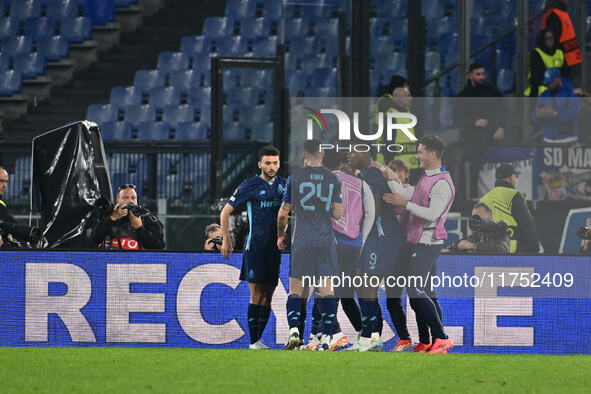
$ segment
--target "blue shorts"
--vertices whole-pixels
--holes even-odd
[[[401,239],[400,224],[397,222],[383,224],[383,235],[381,235],[374,229],[369,235],[365,243],[360,260],[360,267],[363,273],[370,275],[384,276],[393,274],[395,269],[396,263],[400,248]]]
[[[298,246],[294,244],[291,251],[290,270],[290,277],[300,279],[305,276],[313,277],[328,276],[333,276],[338,275],[339,271],[337,253],[335,245],[329,245],[325,247],[312,247],[304,245]]]
[[[279,250],[266,250],[246,250],[243,254],[243,260],[240,277],[241,280],[256,284],[263,284],[275,287],[278,285],[279,271],[280,273],[281,254]]]

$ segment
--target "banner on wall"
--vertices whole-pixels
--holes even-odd
[[[536,149],[532,148],[498,147],[491,147],[486,150],[483,165],[479,175],[479,180],[478,191],[480,196],[482,196],[494,188],[496,179],[495,176],[496,169],[502,164],[511,164],[519,173],[517,189],[525,195],[526,199],[532,199],[534,192],[533,171]],[[465,173],[469,174],[469,168],[468,166]],[[465,165],[469,166],[469,162]]]
[[[0,252],[0,301],[0,346],[118,346],[248,348],[246,312],[250,295],[247,284],[238,280],[242,255],[236,254],[226,261],[218,254],[194,253],[152,253],[22,252]],[[450,278],[449,285],[437,289],[443,312],[443,320],[447,333],[455,343],[454,352],[523,353],[542,353],[546,354],[591,353],[591,343],[587,340],[591,334],[591,296],[587,280],[591,275],[591,258],[556,256],[471,256],[443,255],[438,262],[439,275]],[[288,329],[285,305],[287,294],[289,255],[284,255],[280,280],[272,305],[272,315],[262,341],[276,349],[281,349],[288,336]],[[386,312],[383,338],[388,349],[395,341],[395,334]],[[513,272],[519,273],[513,280],[533,280],[537,275],[537,287],[517,288],[509,286]],[[353,338],[355,333],[341,310],[338,317],[345,334]],[[473,287],[473,278],[494,280],[494,285],[485,289]],[[409,330],[417,338],[414,314],[408,309]]]
[[[548,147],[538,148],[536,163],[536,170],[534,176],[536,180],[537,192],[537,200],[564,200],[570,198],[587,199],[591,199],[591,148],[578,146],[552,146]]]

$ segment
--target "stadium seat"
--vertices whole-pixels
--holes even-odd
[[[202,104],[200,108],[195,108],[195,121],[206,124],[211,127],[211,105],[204,105]]]
[[[446,16],[447,17],[440,18],[437,23],[437,32],[438,36],[440,36],[446,34],[451,34],[457,31],[457,22],[454,18]]]
[[[240,35],[241,37],[249,40],[253,40],[260,37],[265,37],[270,35],[271,29],[271,25],[269,21],[263,18],[248,18],[242,20],[240,26]],[[287,27],[292,25],[290,23],[286,25],[286,37],[287,35]]]
[[[394,52],[394,39],[389,36],[381,36],[379,37],[371,37],[370,46],[370,54],[373,56],[380,56],[384,54],[389,54]]]
[[[445,10],[445,4],[440,0],[422,0],[422,14],[427,18],[440,18],[444,16]]]
[[[143,94],[147,94],[153,87],[165,86],[166,76],[164,72],[159,70],[139,70],[135,73],[134,82],[134,86],[138,87],[142,92]]]
[[[217,54],[220,56],[239,56],[243,55],[247,52],[248,46],[247,40],[239,36],[228,36],[220,39],[217,46]]]
[[[211,87],[204,87],[200,88],[195,88],[190,90],[188,96],[188,102],[195,107],[200,107],[203,105],[211,105]]]
[[[38,0],[13,0],[10,5],[10,16],[20,21],[24,21],[28,18],[41,16],[41,2]]]
[[[200,76],[196,71],[192,70],[183,70],[181,71],[174,71],[170,73],[169,80],[169,85],[175,87],[181,94],[185,94],[190,93],[198,87],[200,82],[198,77]]]
[[[323,20],[337,17],[338,10],[338,6],[335,4],[324,4],[319,4],[301,5],[301,15],[309,18],[312,20]]]
[[[93,104],[88,107],[86,115],[86,119],[93,122],[100,124],[104,122],[113,121],[118,120],[118,112],[116,107],[110,104]]]
[[[191,56],[196,53],[207,53],[207,54],[211,52],[211,38],[197,35],[191,35],[189,36],[185,36],[182,38],[180,48],[181,52],[187,53]]]
[[[131,122],[135,129],[137,128],[141,122],[150,121],[156,121],[156,112],[155,108],[148,104],[146,105],[132,105],[125,108],[124,115],[124,120]]]
[[[515,90],[515,71],[511,69],[501,69],[498,74],[497,82],[497,86],[501,93],[506,93],[511,92]]]
[[[332,97],[336,96],[337,92],[336,87],[325,87],[321,88],[315,87],[310,87],[312,88],[308,88],[307,92],[309,97]]]
[[[207,54],[196,54],[193,58],[193,69],[199,72],[205,73],[206,71],[209,75],[209,71],[211,68],[211,57]]]
[[[246,130],[239,122],[234,122],[224,126],[223,133],[224,140],[228,141],[235,140],[242,140],[246,139]]]
[[[0,72],[8,70],[10,67],[10,57],[0,52]]]
[[[185,70],[189,69],[189,57],[186,53],[180,52],[163,52],[159,54],[157,64],[157,69],[168,73],[172,71]]]
[[[100,130],[103,141],[126,140],[130,140],[132,137],[132,127],[131,123],[124,121],[109,121],[100,123]]]
[[[297,96],[301,93],[303,93],[308,85],[309,75],[307,71],[301,70],[295,70],[292,72],[288,72],[286,78],[286,84],[291,91],[292,96]]]
[[[246,106],[250,107],[258,103],[259,92],[256,86],[252,87],[247,87],[243,88],[237,87],[229,88],[226,92],[227,99],[227,103],[236,106]]]
[[[286,42],[287,49],[290,54],[294,54],[297,56],[305,57],[305,55],[315,53],[315,37],[306,37],[304,38],[295,38],[290,40]]]
[[[137,138],[140,140],[166,140],[170,139],[171,127],[167,122],[163,122],[145,121],[147,122],[142,122],[138,125],[138,129]]]
[[[273,107],[270,105],[257,105],[252,107],[247,108],[243,108],[240,112],[240,120],[245,124],[250,126],[261,123],[270,122],[272,119],[272,111]]]
[[[14,70],[9,70],[0,72],[0,96],[4,97],[8,96],[12,96],[13,94],[20,93],[22,89],[22,79],[20,73]]]
[[[164,87],[156,87],[150,90],[149,97],[149,103],[152,107],[156,108],[157,111],[161,112],[165,107],[173,105],[180,105],[181,101],[181,94],[175,87],[171,86]]]
[[[56,29],[56,23],[54,19],[50,17],[41,17],[39,18],[29,18],[25,21],[24,28],[24,35],[32,38],[35,43],[42,36],[51,36],[55,35]]]
[[[129,106],[134,105],[138,105],[142,104],[142,93],[140,89],[134,86],[117,86],[112,89],[110,97],[110,103],[116,107],[121,110]]]
[[[286,39],[303,37],[308,35],[310,28],[310,21],[306,18],[296,18],[285,24],[285,35]]]
[[[311,85],[318,87],[336,87],[338,78],[338,73],[336,68],[318,68],[313,71],[311,81]]]
[[[115,0],[86,0],[86,3],[84,7],[84,16],[90,18],[90,19],[94,25],[104,25],[115,20]]]
[[[233,35],[234,29],[234,21],[232,18],[222,17],[210,17],[205,20],[203,28],[203,36],[214,38],[219,38],[227,36]]]
[[[317,21],[314,24],[313,31],[314,29],[314,35],[318,37],[328,37],[336,40],[338,35],[338,19],[334,18],[333,19]]]
[[[441,60],[439,52],[435,51],[430,51],[425,54],[425,69],[433,71],[434,70],[440,70],[441,68]]]
[[[15,58],[17,55],[31,52],[33,47],[32,40],[30,37],[22,36],[17,36],[10,38],[6,38],[2,40],[2,53],[11,57],[11,58]]]
[[[14,68],[20,72],[23,78],[32,79],[36,78],[46,73],[46,61],[43,55],[35,52],[31,52],[17,55],[14,64]]]
[[[195,111],[192,105],[184,104],[182,105],[178,105],[168,106],[164,108],[162,118],[163,121],[167,121],[169,123],[174,127],[181,122],[189,122],[195,120]]]
[[[0,17],[0,39],[8,37],[13,37],[18,35],[19,29],[19,22],[16,18],[8,17]]]
[[[274,57],[276,54],[277,41],[278,43],[277,37],[269,37],[261,39],[254,42],[252,54],[256,57]]]
[[[240,86],[240,80],[241,74],[239,70],[237,69],[227,69],[223,71],[223,80],[224,88],[230,88],[236,86]]]
[[[125,8],[138,3],[139,0],[115,0],[115,6],[118,8]]]
[[[226,4],[225,15],[230,17],[237,18],[245,18],[254,17],[256,14],[256,2],[253,0],[229,0]]]
[[[239,118],[240,113],[236,106],[229,104],[225,104],[223,107],[223,123],[225,124],[235,122],[241,119]]]
[[[78,4],[76,0],[49,0],[47,4],[47,8],[46,15],[53,18],[58,21],[68,18],[74,18],[78,16],[79,11]]]
[[[251,140],[265,142],[270,143],[273,139],[273,122],[261,122],[263,123],[258,123],[252,126],[251,131]]]
[[[175,140],[199,140],[204,141],[208,140],[209,128],[207,124],[199,122],[181,122],[177,124],[175,135]]]
[[[55,36],[49,36],[39,37],[39,40],[37,44],[37,52],[45,56],[46,60],[50,62],[57,62],[65,58],[69,58],[69,44],[67,38],[59,35]]]
[[[282,4],[281,0],[257,0],[258,6],[260,10],[261,15],[268,19],[273,20],[278,20],[282,18]]]
[[[92,37],[92,22],[90,18],[84,17],[79,17],[75,18],[67,18],[63,19],[61,24],[60,31],[60,35],[64,36],[72,43],[81,43],[88,40]]]
[[[338,40],[328,37],[321,36],[315,38],[314,43],[314,49],[316,53],[326,53],[330,54],[334,56],[338,55]]]

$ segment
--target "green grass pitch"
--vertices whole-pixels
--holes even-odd
[[[137,392],[216,392],[248,393],[307,392],[321,393],[434,392],[506,392],[510,393],[565,392],[587,392],[591,386],[591,356],[492,355],[476,354],[449,354],[445,355],[374,353],[229,350],[138,348],[0,348],[0,392],[51,392],[55,393],[78,392],[88,393]]]

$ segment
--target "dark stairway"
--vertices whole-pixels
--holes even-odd
[[[212,0],[189,1],[185,0],[168,0],[164,9],[155,15],[145,19],[142,27],[133,33],[121,36],[121,43],[111,50],[100,54],[99,60],[88,69],[75,74],[73,80],[66,85],[52,90],[51,98],[35,107],[30,107],[29,112],[20,119],[4,121],[2,140],[11,142],[30,141],[35,136],[63,125],[71,121],[84,120],[89,105],[109,102],[111,89],[116,86],[133,84],[135,72],[140,69],[155,69],[159,53],[166,51],[179,51],[182,36],[201,33],[204,19],[211,16],[223,16],[226,1]]]

